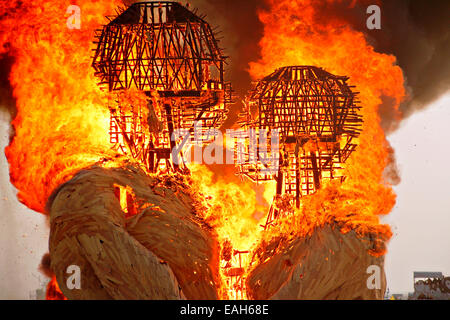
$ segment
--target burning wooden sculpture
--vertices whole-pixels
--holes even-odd
[[[186,172],[183,162],[175,161],[173,151],[177,142],[172,136],[178,128],[192,134],[196,128],[195,138],[202,143],[210,141],[209,129],[218,128],[226,116],[226,107],[231,101],[231,85],[224,81],[224,58],[211,28],[205,21],[176,2],[139,2],[124,10],[99,32],[93,65],[102,87],[108,91],[114,102],[110,103],[110,141],[119,152],[144,165],[145,172],[134,166],[111,169],[92,167],[80,172],[72,179],[58,189],[48,203],[51,227],[50,246],[51,264],[59,283],[63,283],[68,263],[74,263],[83,269],[85,279],[82,290],[72,291],[63,285],[60,290],[70,299],[217,299],[220,285],[218,277],[219,265],[216,236],[198,211],[201,206],[185,181],[190,177],[173,171]],[[147,173],[172,172],[162,178]]]
[[[263,130],[280,132],[277,172],[267,173],[266,161],[248,150],[239,166],[242,174],[256,181],[277,181],[277,193],[265,225],[300,206],[296,214],[263,231],[255,219],[239,225],[259,229],[250,236],[240,232],[227,233],[223,225],[232,228],[242,221],[242,213],[250,214],[258,207],[231,207],[227,216],[206,208],[211,198],[202,199],[190,175],[180,174],[185,168],[184,163],[176,161],[171,151],[179,141],[170,139],[178,128],[191,133],[198,126],[197,139],[201,142],[212,140],[209,129],[218,128],[225,118],[227,106],[231,101],[231,85],[224,80],[225,59],[212,30],[203,19],[176,2],[139,2],[122,11],[97,33],[97,41],[92,64],[101,85],[110,95],[108,110],[92,79],[88,62],[92,27],[119,2],[106,0],[82,1],[83,12],[90,17],[84,27],[87,32],[67,32],[60,15],[66,8],[61,1],[49,0],[44,4],[34,1],[32,8],[3,1],[8,14],[0,19],[1,47],[15,60],[9,76],[19,110],[14,121],[15,136],[6,150],[12,181],[19,191],[19,199],[32,209],[50,215],[50,266],[55,275],[48,294],[72,299],[214,299],[231,297],[255,299],[321,299],[380,298],[386,285],[383,272],[379,291],[368,291],[366,269],[374,264],[383,270],[385,244],[392,234],[388,226],[381,225],[377,216],[387,213],[395,201],[390,188],[380,187],[381,174],[386,163],[384,137],[378,122],[377,108],[381,92],[396,91],[387,95],[400,103],[403,93],[401,70],[393,63],[392,56],[378,54],[353,30],[321,29],[325,36],[302,35],[301,28],[292,29],[283,17],[294,15],[269,14],[282,37],[261,41],[278,52],[303,52],[299,57],[276,55],[275,64],[296,61],[320,61],[323,65],[336,66],[349,56],[362,55],[341,69],[359,80],[370,124],[365,129],[365,142],[374,137],[375,146],[363,146],[369,153],[366,172],[375,171],[368,181],[347,190],[335,182],[325,185],[324,179],[343,180],[340,166],[354,150],[361,123],[354,93],[344,77],[337,77],[315,67],[286,67],[261,80],[250,94],[243,127],[254,130],[243,138],[253,146]],[[68,288],[70,266],[78,266],[81,271],[81,289]],[[224,245],[227,240],[254,240],[257,246],[236,249]],[[236,194],[222,196],[231,184],[226,183],[215,192],[217,203],[224,203]],[[325,49],[324,41],[334,43],[339,52]],[[264,58],[262,62],[270,69],[273,61]],[[265,36],[276,36],[277,32],[265,32]],[[235,296],[221,294],[226,290],[233,292]],[[288,8],[289,1],[283,1],[282,8]],[[293,50],[284,45],[295,43]]]
[[[357,145],[353,141],[359,134],[362,119],[357,110],[355,94],[346,82],[349,78],[333,75],[318,67],[306,66],[282,67],[257,83],[248,98],[246,111],[241,122],[250,134],[245,137],[247,149],[239,166],[239,172],[256,182],[276,179],[276,194],[268,215],[265,227],[269,226],[278,216],[289,213],[291,205],[300,206],[300,197],[315,193],[320,187],[323,179],[344,179],[340,169]],[[260,145],[262,132],[268,133],[278,129],[280,145],[279,149],[278,172],[274,174],[267,170]],[[254,145],[254,156],[251,149]]]
[[[225,59],[212,29],[203,19],[176,2],[140,2],[132,5],[113,19],[97,33],[98,43],[93,64],[101,86],[111,92],[117,93],[115,100],[110,106],[111,116],[110,141],[120,152],[130,155],[142,163],[152,172],[181,169],[182,161],[174,161],[172,151],[177,143],[171,137],[176,129],[187,130],[192,133],[196,125],[199,129],[196,139],[203,143],[210,142],[209,129],[219,127],[226,117],[227,106],[231,101],[231,84],[224,81],[224,67]],[[148,96],[147,103],[139,104],[136,99],[127,99],[127,89],[136,89]]]

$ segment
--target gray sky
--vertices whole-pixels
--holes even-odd
[[[395,150],[402,180],[395,189],[398,195],[397,204],[392,213],[382,220],[392,225],[394,236],[389,245],[389,251],[386,257],[386,271],[390,293],[413,291],[412,275],[413,271],[442,271],[445,275],[450,276],[450,171],[448,167],[450,156],[450,134],[449,130],[450,112],[450,92],[423,111],[417,113],[405,120],[399,130],[388,137]],[[3,152],[0,154],[0,299],[29,299],[29,292],[39,287],[44,278],[37,269],[42,255],[48,251],[48,229],[45,217],[26,208],[17,201],[14,188],[9,182],[8,166]],[[8,142],[8,127],[9,117],[4,113],[0,113],[0,147],[2,151]]]
[[[446,94],[423,110],[414,114],[403,122],[399,129],[388,137],[395,151],[402,181],[395,189],[397,196],[397,203],[393,211],[383,219],[392,226],[394,236],[389,245],[389,251],[386,258],[386,270],[388,283],[391,293],[402,291],[413,291],[412,275],[413,271],[442,271],[446,276],[450,276],[450,133],[450,91]]]

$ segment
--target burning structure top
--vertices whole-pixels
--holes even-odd
[[[359,134],[362,121],[356,99],[356,94],[347,83],[348,78],[331,74],[320,68],[311,66],[291,66],[278,69],[258,82],[250,93],[246,105],[246,110],[241,116],[241,124],[251,132],[247,138],[247,150],[239,164],[240,173],[255,181],[277,180],[277,195],[268,217],[268,224],[282,211],[281,207],[288,208],[290,203],[299,206],[301,197],[313,193],[319,189],[323,179],[343,179],[340,169],[357,145],[353,141]],[[277,150],[271,145],[272,152],[279,152],[278,170],[276,173],[266,170],[267,164],[261,153],[261,135],[272,132],[278,130],[280,144]],[[252,144],[256,145],[256,149],[252,151]]]
[[[97,32],[97,48],[94,55],[93,66],[100,81],[99,85],[112,93],[117,93],[117,102],[109,106],[111,112],[110,141],[120,151],[143,163],[151,171],[178,169],[171,152],[175,147],[177,142],[170,139],[176,130],[183,130],[193,134],[194,128],[199,128],[195,134],[200,143],[208,143],[213,139],[208,130],[218,128],[226,118],[227,105],[231,103],[231,84],[224,81],[224,70],[225,58],[213,31],[207,22],[177,2],[139,2],[130,6]],[[136,90],[147,95],[147,103],[139,104],[136,97],[130,97],[129,91]]]
[[[98,46],[95,54],[93,66],[101,80],[101,84],[107,86],[110,91],[134,87],[144,91],[156,90],[163,91],[200,91],[209,88],[219,88],[224,85],[223,75],[225,59],[209,24],[189,10],[176,2],[140,2],[132,5],[120,14],[101,30],[98,36]]]

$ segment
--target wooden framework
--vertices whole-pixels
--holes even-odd
[[[213,31],[207,22],[177,2],[160,2],[139,2],[120,12],[117,17],[110,19],[110,23],[96,32],[97,44],[93,60],[93,66],[100,81],[99,85],[110,92],[119,92],[130,89],[136,89],[146,93],[149,98],[147,110],[122,105],[119,98],[111,103],[111,124],[110,128],[111,142],[121,151],[144,163],[151,172],[178,168],[171,158],[171,151],[176,143],[169,138],[176,129],[185,129],[193,133],[194,123],[203,129],[200,138],[205,144],[213,138],[208,135],[208,129],[219,127],[226,118],[227,107],[232,101],[232,91],[230,83],[224,81],[224,66],[226,58],[223,54]],[[159,130],[154,131],[147,130],[158,121]],[[154,117],[152,125],[148,123],[147,113]],[[132,109],[135,113],[124,111]]]
[[[356,148],[354,139],[360,134],[362,119],[358,112],[356,94],[347,83],[348,78],[333,75],[318,67],[306,66],[281,67],[257,83],[247,99],[247,107],[240,121],[244,128],[254,130],[255,136],[246,135],[243,140],[257,140],[261,132],[279,131],[280,138],[279,171],[274,174],[268,174],[262,162],[260,151],[261,146],[257,145],[256,160],[252,161],[250,141],[246,143],[247,149],[242,162],[239,166],[239,173],[248,177],[255,182],[277,180],[277,194],[270,209],[265,228],[282,214],[288,212],[286,202],[293,202],[299,208],[301,197],[314,193],[320,188],[322,179],[343,179],[341,166]]]
[[[242,300],[247,299],[246,292],[246,287],[245,280],[246,280],[244,267],[244,260],[248,259],[249,251],[242,251],[233,249],[232,255],[223,268],[224,269],[224,273],[227,278],[227,287],[229,288],[228,295],[230,299],[235,300]]]

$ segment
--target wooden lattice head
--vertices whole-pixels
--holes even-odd
[[[100,84],[110,91],[133,88],[145,91],[192,91],[191,94],[196,94],[200,91],[210,89],[223,90],[225,86],[224,79],[224,68],[225,58],[212,29],[207,22],[177,2],[139,2],[130,6],[97,32],[97,48],[95,52],[93,66],[97,75],[101,80]]]
[[[254,125],[261,129],[279,129],[283,141],[289,142],[299,138],[309,139],[314,138],[324,142],[335,142],[344,134],[355,138],[359,133],[360,126],[362,121],[360,116],[357,112],[359,108],[356,104],[355,94],[352,90],[352,86],[347,85],[347,77],[333,75],[320,68],[311,66],[293,66],[280,68],[260,81],[251,92],[248,101],[250,105],[256,107],[256,114],[251,114],[249,118],[249,124]]]
[[[277,193],[268,218],[268,225],[281,212],[287,212],[291,204],[300,205],[300,197],[315,193],[325,179],[344,179],[342,165],[356,148],[356,139],[359,135],[362,124],[356,93],[347,82],[347,77],[333,75],[320,68],[311,66],[291,66],[278,69],[258,82],[251,91],[247,99],[245,111],[241,116],[240,122],[245,129],[241,140],[246,141],[239,157],[238,172],[257,182],[277,180]],[[270,134],[278,130],[279,144],[275,149],[269,137],[261,140],[261,136]],[[263,154],[261,150],[279,152],[278,161],[271,155]],[[272,170],[275,163],[278,167],[277,171]],[[261,145],[262,140],[269,145]],[[267,170],[270,165],[271,170]]]

